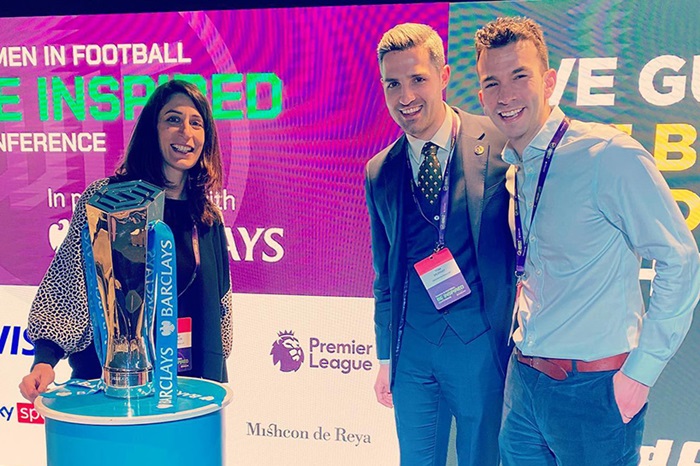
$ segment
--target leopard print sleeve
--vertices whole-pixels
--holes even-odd
[[[232,305],[233,297],[230,287],[222,298],[221,301],[221,321],[222,343],[224,359],[227,359],[231,353],[232,349],[233,332],[232,323]]]
[[[52,341],[65,351],[64,357],[87,348],[93,339],[88,309],[80,234],[87,222],[85,205],[95,192],[108,183],[108,179],[100,179],[89,185],[83,193],[77,203],[66,237],[56,253],[47,271],[40,284],[29,313],[28,334],[32,341],[40,339]]]
[[[219,271],[222,275],[220,282],[222,288],[226,290],[223,294],[220,300],[221,332],[223,357],[226,359],[230,356],[232,350],[233,336],[232,314],[233,304],[232,285],[230,269],[228,240],[225,231],[223,214],[219,210],[219,218],[218,227],[220,235],[221,247],[221,264]]]

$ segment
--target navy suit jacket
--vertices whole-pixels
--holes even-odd
[[[509,195],[505,187],[505,174],[509,165],[502,161],[500,154],[506,141],[487,117],[472,115],[455,108],[461,122],[455,150],[462,156],[464,183],[454,180],[453,186],[462,186],[466,191],[467,208],[474,242],[479,272],[482,281],[485,307],[482,311],[497,349],[496,356],[504,375],[511,349],[508,344],[508,336],[514,299],[514,249],[508,221],[508,207]],[[392,382],[401,343],[401,336],[405,318],[404,288],[407,270],[406,258],[403,226],[404,200],[405,189],[412,175],[406,162],[408,139],[403,135],[394,143],[373,157],[366,165],[366,198],[370,217],[373,261],[375,276],[373,291],[375,302],[375,328],[378,359],[392,361]],[[451,203],[458,196],[450,196]],[[478,145],[484,150],[479,154]]]

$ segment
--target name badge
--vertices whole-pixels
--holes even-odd
[[[448,248],[443,248],[437,252],[418,262],[414,266],[434,305],[439,310],[469,295],[471,290],[452,255]]]
[[[178,341],[177,345],[178,351],[178,373],[192,369],[192,317],[186,317],[184,318],[178,318]]]

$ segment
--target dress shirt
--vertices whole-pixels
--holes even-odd
[[[452,138],[452,131],[453,119],[455,119],[457,126],[457,134],[459,131],[460,121],[453,109],[443,102],[446,110],[445,118],[441,126],[435,134],[430,140],[422,140],[407,134],[409,158],[412,170],[414,183],[417,182],[419,168],[423,160],[422,149],[425,143],[432,142],[438,146],[437,156],[440,163],[443,177],[445,173],[448,158],[451,150]]]
[[[508,190],[513,193],[513,177],[517,177],[524,236],[530,240],[517,315],[519,326],[513,336],[515,343],[525,355],[590,361],[626,352],[630,354],[622,369],[626,375],[648,386],[652,386],[687,334],[700,291],[700,254],[680,210],[652,157],[636,140],[610,126],[573,120],[554,154],[533,223],[530,229],[532,205],[545,149],[565,115],[556,106],[543,127],[519,157],[509,144],[503,151],[503,159],[512,165],[507,177]],[[654,259],[656,275],[652,283],[652,294],[645,314],[639,280],[640,258]],[[511,204],[511,228],[514,223]]]

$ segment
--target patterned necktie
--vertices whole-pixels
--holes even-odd
[[[431,142],[427,142],[423,147],[421,153],[423,160],[419,168],[418,175],[417,186],[430,204],[436,204],[439,192],[442,185],[442,170],[437,156],[438,146]]]

